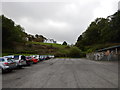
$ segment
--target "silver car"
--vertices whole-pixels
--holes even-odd
[[[16,55],[14,56],[14,60],[17,64],[17,67],[20,68],[25,65],[26,65],[26,57],[22,55]]]
[[[3,72],[7,71],[11,71],[16,68],[16,61],[15,63],[12,59],[8,58],[0,57],[0,67],[2,71]]]

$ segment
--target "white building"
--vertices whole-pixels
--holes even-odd
[[[43,43],[58,43],[52,39],[47,39],[43,41],[45,42]]]

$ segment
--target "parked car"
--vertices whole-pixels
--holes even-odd
[[[45,56],[44,55],[40,55],[40,61],[41,61],[45,60]]]
[[[39,55],[31,55],[31,57],[35,57],[33,58],[38,59],[39,62],[40,60],[40,59]]]
[[[22,55],[16,55],[15,54],[14,59],[17,64],[17,67],[20,68],[21,68],[26,65],[26,57]]]
[[[45,60],[51,59],[51,56],[49,55],[40,55],[39,58],[40,56],[40,61]]]
[[[32,59],[33,64],[34,63],[38,63],[39,60],[33,57],[31,57]]]
[[[15,62],[14,57],[14,55],[10,55],[8,56],[4,56],[4,58],[11,59],[12,61],[16,63],[16,67],[17,65],[17,63]]]
[[[47,60],[51,59],[49,55],[44,56],[47,57],[45,59]]]
[[[27,65],[31,65],[33,62],[32,57],[28,56],[26,56],[26,63]]]
[[[15,63],[12,59],[8,58],[0,57],[0,67],[2,70],[2,72],[11,71],[16,68],[16,61]]]
[[[49,55],[50,58],[54,58],[56,56],[52,55]]]

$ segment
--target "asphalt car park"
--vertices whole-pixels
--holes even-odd
[[[97,61],[93,61],[82,58],[82,59],[56,58],[54,59],[46,60],[42,62],[35,64],[34,64],[30,66],[26,66],[21,69],[14,70],[10,73],[7,73],[3,74],[2,79],[2,87],[5,88],[117,88],[118,86],[118,62]]]

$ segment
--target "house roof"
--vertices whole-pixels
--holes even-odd
[[[110,47],[97,50],[98,52],[103,51],[109,50],[117,48],[120,48],[120,45],[116,45],[118,46],[114,46]]]

